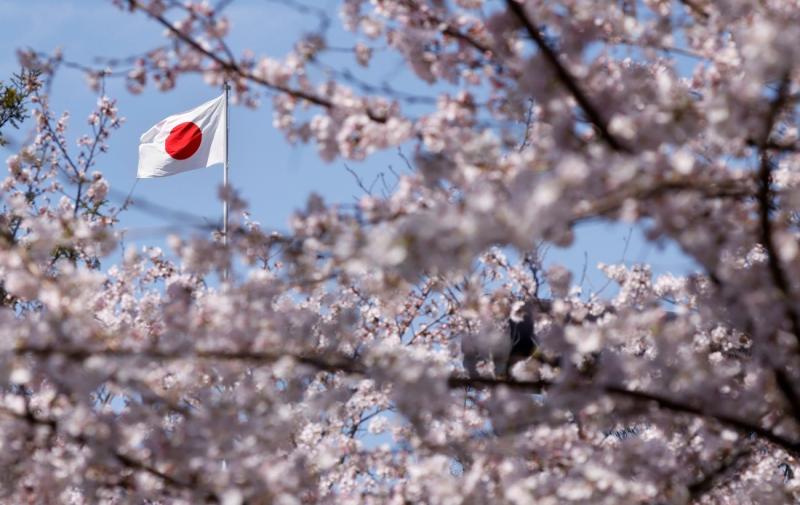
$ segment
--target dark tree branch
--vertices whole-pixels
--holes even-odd
[[[757,194],[759,206],[760,241],[767,254],[769,271],[773,282],[782,295],[785,314],[791,325],[792,331],[800,348],[800,316],[792,305],[794,299],[790,283],[777,255],[777,248],[774,242],[773,225],[770,215],[773,199],[773,192],[771,186],[772,161],[766,151],[768,141],[777,118],[787,98],[790,84],[790,74],[788,71],[782,80],[775,99],[771,104],[767,118],[764,133],[759,143],[760,147],[760,165],[758,175],[759,184]]]
[[[493,55],[492,49],[469,35],[464,33],[453,27],[451,23],[446,20],[441,19],[434,15],[429,10],[425,10],[424,12],[432,26],[439,26],[442,33],[450,37],[465,43],[478,51],[484,55]],[[404,2],[408,8],[417,13],[423,12],[420,6],[413,0],[405,0]]]
[[[634,390],[619,385],[605,384],[597,387],[607,394],[645,403],[651,403],[663,410],[687,414],[716,421],[736,429],[746,435],[754,434],[782,448],[794,457],[800,456],[800,442],[796,442],[759,425],[732,415],[712,411],[706,408],[694,406],[660,394]],[[547,381],[518,382],[513,380],[485,378],[458,378],[454,377],[449,379],[448,384],[455,389],[468,386],[475,387],[505,387],[516,390],[534,393],[539,393],[554,383]]]
[[[185,491],[196,493],[202,491],[206,500],[212,503],[219,503],[219,498],[211,491],[199,489],[197,483],[183,481],[166,473],[161,471],[154,467],[107,446],[101,445],[109,454],[115,460],[124,467],[134,471],[146,473],[158,479],[168,486]],[[26,423],[31,426],[42,426],[50,429],[52,433],[66,437],[78,445],[90,445],[91,438],[83,433],[72,435],[60,429],[58,421],[54,419],[42,418],[36,415],[28,408],[23,415],[6,407],[0,406],[0,413]]]
[[[448,386],[454,389],[466,387],[472,387],[476,388],[485,387],[504,387],[510,389],[527,392],[536,393],[541,393],[548,387],[554,384],[550,381],[517,381],[510,379],[497,379],[486,377],[457,377],[453,376],[448,379]]]
[[[18,347],[13,351],[19,355],[31,355],[39,357],[61,356],[78,361],[83,361],[94,356],[102,356],[114,358],[146,358],[150,360],[206,359],[223,361],[253,363],[272,363],[283,357],[290,357],[298,362],[326,372],[341,372],[357,375],[366,375],[369,371],[363,364],[347,356],[324,357],[317,354],[302,354],[286,352],[269,353],[253,351],[198,351],[179,353],[160,350],[108,349],[59,349],[51,347]],[[738,417],[681,402],[670,397],[654,393],[632,390],[622,386],[611,384],[587,385],[587,387],[594,387],[607,394],[647,403],[653,403],[663,410],[694,415],[700,417],[717,421],[747,434],[753,433],[781,447],[795,457],[800,454],[800,444],[759,425]],[[524,392],[541,393],[555,384],[549,381],[523,381],[478,377],[462,377],[452,376],[447,379],[448,386],[453,389],[459,389],[464,387],[493,388],[503,387]]]
[[[753,452],[751,448],[746,448],[737,451],[729,456],[713,470],[694,482],[687,487],[691,498],[688,502],[692,503],[711,491],[722,482],[725,476],[738,466],[743,466],[747,459]]]
[[[731,179],[727,181],[707,181],[695,177],[683,177],[657,181],[650,185],[639,186],[631,184],[604,198],[599,198],[587,209],[576,212],[572,219],[571,224],[593,218],[609,215],[619,210],[627,199],[634,199],[641,202],[667,195],[673,192],[696,192],[707,198],[722,198],[743,199],[756,197],[756,185],[753,178],[743,179]]]
[[[676,412],[684,413],[715,420],[734,428],[746,434],[752,433],[779,446],[784,449],[795,457],[800,456],[800,443],[791,440],[760,426],[743,419],[723,413],[716,413],[700,407],[693,406],[659,394],[631,390],[624,387],[612,385],[607,385],[602,388],[609,394],[639,401],[654,403],[660,408]]]
[[[14,353],[18,355],[30,355],[42,358],[53,356],[60,356],[76,361],[84,361],[92,357],[100,356],[111,358],[145,358],[153,360],[173,360],[196,359],[251,363],[272,363],[284,357],[289,357],[302,364],[310,366],[323,371],[334,372],[343,372],[360,375],[366,373],[366,367],[346,356],[332,357],[324,357],[320,355],[293,353],[289,351],[267,352],[241,350],[235,351],[213,350],[190,350],[185,352],[156,349],[120,349],[98,348],[79,348],[33,347],[21,346],[14,349]]]
[[[679,0],[682,4],[686,6],[688,10],[689,10],[704,21],[708,20],[710,16],[701,6],[697,4],[695,0]]]
[[[780,261],[774,241],[773,225],[770,215],[770,210],[773,204],[773,193],[771,185],[772,162],[767,152],[770,137],[776,121],[781,111],[789,97],[790,77],[791,72],[787,70],[782,79],[775,98],[770,105],[762,137],[758,142],[760,154],[760,163],[758,177],[759,182],[757,196],[759,207],[759,222],[760,242],[767,253],[767,263],[771,279],[780,292],[785,316],[790,323],[792,332],[797,342],[800,348],[800,315],[794,307],[794,299],[789,279]],[[775,369],[775,378],[780,390],[790,405],[795,420],[800,421],[800,398],[790,376],[781,369]]]
[[[525,12],[523,5],[516,0],[506,0],[507,6],[519,20],[529,35],[534,41],[545,59],[554,70],[558,79],[567,89],[575,99],[590,121],[595,127],[603,139],[613,150],[621,152],[631,152],[630,147],[626,146],[611,133],[608,128],[608,122],[598,110],[578,84],[577,80],[559,59],[557,55],[544,38],[539,30],[529,18]]]
[[[213,52],[203,47],[196,41],[179,30],[160,14],[155,14],[149,10],[136,0],[129,0],[131,7],[140,9],[153,19],[163,26],[176,37],[188,45],[193,49],[207,57],[217,64],[224,70],[271,89],[328,109],[333,109],[337,106],[327,99],[302,90],[271,82],[246,71],[237,65],[235,61],[223,59]],[[374,114],[371,110],[366,111],[370,119],[379,123],[385,123],[388,118]]]

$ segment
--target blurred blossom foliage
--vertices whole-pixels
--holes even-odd
[[[800,482],[794,477],[800,452],[800,158],[797,109],[800,92],[800,6],[784,0],[551,0],[343,0],[325,3],[272,0],[309,18],[311,28],[284,57],[269,56],[269,34],[250,33],[253,47],[240,52],[231,46],[230,1],[112,0],[122,22],[135,15],[162,29],[147,52],[105,60],[99,68],[28,48],[17,53],[25,71],[2,87],[2,125],[16,126],[29,112],[34,132],[6,161],[8,171],[0,183],[0,503],[302,504],[321,503],[540,504],[785,504],[800,501]],[[104,83],[120,78],[134,95],[148,88],[180,92],[182,77],[199,74],[214,91],[228,80],[236,103],[269,114],[288,142],[313,145],[322,160],[367,160],[384,151],[397,151],[405,167],[374,183],[348,168],[364,193],[352,203],[332,203],[312,193],[282,233],[262,228],[236,190],[220,191],[233,210],[226,242],[216,226],[144,199],[118,199],[98,166],[124,119]],[[566,265],[544,264],[546,250],[574,243],[576,226],[595,221],[636,224],[650,242],[675,244],[698,268],[690,274],[657,273],[648,264],[598,264],[612,288],[587,289]],[[179,216],[195,233],[170,236],[166,249],[127,247],[119,216],[134,206]],[[73,115],[50,106],[55,74],[78,70],[98,96],[94,109]],[[368,69],[391,56],[403,62],[404,80],[370,83]]]

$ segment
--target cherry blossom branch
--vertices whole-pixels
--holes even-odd
[[[790,321],[793,333],[800,348],[800,316],[791,304],[794,299],[790,283],[779,259],[773,233],[773,225],[770,215],[773,197],[771,182],[772,161],[764,148],[767,144],[777,118],[784,104],[788,94],[790,82],[790,72],[786,72],[779,87],[776,97],[771,104],[766,121],[766,126],[761,141],[760,165],[758,175],[759,184],[757,195],[759,206],[760,241],[766,252],[768,261],[768,267],[772,280],[781,293],[786,317]],[[799,407],[800,400],[796,400]]]
[[[556,74],[557,78],[567,89],[575,99],[590,121],[597,129],[600,135],[611,148],[616,151],[630,153],[631,149],[615,137],[608,129],[608,122],[599,111],[580,87],[572,74],[560,61],[558,56],[545,40],[539,30],[529,18],[526,13],[522,4],[515,0],[506,0],[506,4],[522,24]]]
[[[749,447],[737,451],[727,458],[712,471],[708,473],[687,487],[691,498],[688,502],[692,503],[699,499],[719,485],[721,478],[737,467],[746,463],[748,458],[753,454],[753,450]]]
[[[92,165],[99,145],[106,131],[107,124],[109,119],[104,106],[100,106],[97,120],[97,125],[92,124],[92,128],[94,135],[93,140],[84,164],[84,172],[88,171]],[[78,176],[77,189],[75,200],[75,207],[73,212],[74,216],[78,216],[79,207],[81,202],[81,198],[84,185],[87,181],[85,176]],[[100,92],[100,100],[104,100],[105,96],[105,80],[103,77]]]
[[[155,477],[171,487],[195,493],[199,490],[197,482],[185,482],[145,463],[105,445],[101,446],[119,463],[130,470],[143,472]],[[58,434],[68,438],[78,445],[87,445],[91,440],[98,441],[82,432],[74,435],[61,429],[57,420],[39,417],[29,408],[22,414],[4,406],[0,406],[0,413],[26,423],[31,426],[42,426],[50,429],[53,434]],[[211,503],[219,503],[220,499],[212,491],[204,491],[204,498]]]
[[[725,413],[714,412],[679,401],[664,395],[634,390],[621,386],[610,384],[605,384],[598,387],[608,394],[642,402],[656,404],[659,408],[679,413],[691,414],[699,417],[712,419],[732,427],[747,434],[753,433],[783,448],[795,457],[800,455],[800,442],[796,442],[777,434],[770,430],[748,421]],[[465,378],[453,377],[448,380],[449,387],[458,388],[469,386],[476,387],[503,387],[527,392],[540,393],[544,388],[554,385],[549,381],[519,381],[478,377],[474,378]]]
[[[775,98],[770,105],[763,134],[759,142],[760,158],[760,163],[758,175],[759,183],[757,197],[759,208],[759,222],[760,242],[764,248],[767,256],[767,263],[772,281],[781,293],[784,312],[785,316],[790,322],[793,335],[800,347],[800,317],[793,305],[793,295],[790,283],[780,261],[774,241],[773,224],[770,215],[773,198],[771,183],[772,162],[767,152],[767,146],[776,120],[788,97],[791,71],[787,71],[782,79]],[[800,421],[800,397],[791,379],[782,369],[776,368],[774,372],[777,385],[791,407],[794,418]]]
[[[485,55],[489,55],[493,54],[491,48],[482,43],[470,36],[456,29],[446,20],[441,19],[431,13],[429,8],[422,8],[413,0],[403,0],[409,9],[417,13],[422,13],[426,15],[430,23],[438,27],[442,33],[453,38],[464,42]]]
[[[626,200],[633,199],[637,201],[645,201],[675,191],[696,191],[708,198],[744,198],[756,196],[755,180],[749,178],[714,181],[706,181],[700,180],[696,177],[674,178],[657,182],[653,185],[645,186],[628,185],[616,193],[602,199],[597,199],[585,209],[579,209],[573,218],[573,223],[595,217],[607,215],[620,209]]]
[[[419,295],[418,302],[414,304],[413,312],[409,314],[406,314],[406,320],[400,325],[398,325],[398,338],[402,341],[403,336],[416,318],[419,312],[424,305],[433,288],[433,283],[427,282]],[[413,334],[409,343],[415,338],[417,334]]]
[[[444,311],[438,318],[434,320],[429,323],[423,323],[422,327],[414,333],[406,344],[406,346],[414,345],[413,344],[417,338],[417,337],[433,328],[438,325],[448,317],[452,316],[452,311]]]
[[[475,388],[484,387],[504,387],[509,389],[527,392],[540,393],[546,388],[555,384],[550,380],[530,381],[518,381],[511,379],[498,379],[487,377],[463,377],[453,376],[448,379],[448,386],[454,389],[466,387],[471,387]]]
[[[219,65],[222,69],[271,89],[328,109],[333,109],[337,106],[329,100],[302,90],[268,81],[242,69],[235,62],[226,60],[204,47],[192,38],[181,31],[160,14],[155,13],[145,7],[138,0],[128,0],[132,9],[137,8],[144,11],[147,15],[163,26],[176,37],[191,47],[196,51],[204,55]],[[365,114],[372,120],[379,123],[386,123],[386,118],[377,114],[368,109]]]
[[[65,145],[61,141],[50,123],[49,107],[46,99],[37,93],[34,94],[37,100],[41,105],[42,121],[42,125],[59,150],[63,158],[74,172],[77,179],[80,179],[80,171],[76,163],[72,159],[67,150]]]
[[[356,77],[348,68],[339,69],[325,63],[316,58],[310,58],[309,63],[330,75],[337,77],[343,81],[348,83],[359,89],[363,92],[372,94],[383,93],[389,95],[398,100],[410,104],[436,104],[436,98],[397,90],[391,86],[388,82],[384,81],[378,85],[372,84]]]
[[[747,434],[753,433],[783,448],[795,457],[800,456],[800,442],[796,442],[777,434],[770,430],[737,417],[722,413],[714,412],[698,407],[683,403],[663,395],[633,390],[624,387],[612,385],[604,385],[603,389],[610,394],[639,401],[653,403],[663,409],[716,420],[722,423],[737,429]]]
[[[296,11],[298,13],[304,15],[311,15],[317,18],[318,23],[317,32],[323,32],[327,30],[331,23],[330,17],[326,11],[318,7],[298,2],[294,0],[265,0],[269,3],[278,4]],[[220,9],[214,9],[217,11]]]
[[[353,374],[362,375],[366,373],[366,367],[346,356],[327,358],[318,355],[293,353],[288,351],[274,353],[254,351],[194,350],[185,352],[169,351],[158,349],[119,349],[101,348],[97,349],[87,348],[58,348],[50,346],[39,347],[27,346],[19,346],[12,351],[17,355],[33,355],[39,357],[60,356],[77,361],[84,361],[95,356],[100,356],[114,358],[144,358],[156,360],[174,360],[197,359],[237,362],[262,363],[273,363],[285,357],[291,358],[299,363],[311,366],[322,371],[333,372],[345,372]]]
[[[690,58],[703,61],[710,61],[709,58],[697,52],[687,49],[670,45],[660,44],[649,41],[643,44],[642,43],[623,38],[617,39],[604,38],[605,42],[611,45],[618,45],[644,49],[651,49],[663,52],[669,55],[673,53]]]
[[[59,60],[59,64],[67,68],[91,75],[101,75],[105,77],[125,77],[131,69],[124,68],[120,70],[111,70],[107,68],[97,68],[75,61],[64,59],[62,56]],[[50,55],[44,52],[39,51],[29,50],[31,54],[41,59],[49,59]],[[109,66],[117,67],[120,63],[116,61],[112,63],[109,61]],[[127,58],[124,60],[127,62]]]

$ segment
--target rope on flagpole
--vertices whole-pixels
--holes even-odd
[[[228,110],[229,106],[229,93],[230,87],[226,79],[223,84],[225,97],[224,102],[225,136],[224,151],[223,185],[225,197],[223,200],[223,245],[227,247],[228,243],[228,223],[229,199],[227,194],[228,186],[229,163],[228,160],[229,126]],[[223,274],[223,280],[227,282],[228,276],[228,268],[226,267]]]

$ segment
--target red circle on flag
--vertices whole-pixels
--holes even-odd
[[[179,160],[183,160],[189,158],[197,151],[201,144],[202,140],[202,131],[194,122],[185,122],[177,125],[170,131],[165,143],[166,152],[173,158]]]

